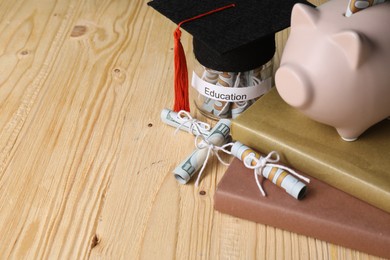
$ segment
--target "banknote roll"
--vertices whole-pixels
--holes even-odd
[[[193,127],[192,125],[193,123],[192,118],[182,119],[184,118],[179,118],[178,113],[166,108],[162,110],[160,115],[162,122],[175,128],[178,128],[183,131],[190,132],[194,135],[196,135],[200,134],[206,136],[210,135],[210,131],[205,128],[205,124],[198,121],[198,123],[203,124],[198,127]]]
[[[305,196],[307,188],[305,184],[290,174],[286,171],[277,167],[267,166],[266,165],[263,169],[262,174],[264,177],[270,180],[279,187],[283,188],[286,192],[292,196],[297,199],[301,199]]]
[[[195,149],[192,153],[175,168],[173,172],[175,178],[180,184],[184,184],[188,183],[191,178],[201,167],[204,162],[207,155],[207,149]]]
[[[218,75],[218,80],[216,84],[218,86],[229,88],[233,87],[235,81],[237,76],[237,73],[231,72],[223,72]],[[224,116],[230,108],[230,104],[229,102],[221,101],[215,101],[214,104],[214,115],[218,116],[219,117],[227,117],[225,116]]]
[[[346,17],[350,17],[351,16],[355,13],[365,9],[374,5],[376,5],[384,2],[387,0],[349,0],[349,1],[345,15]]]
[[[292,196],[297,199],[302,199],[306,193],[307,188],[305,184],[296,178],[283,168],[279,167],[274,164],[270,163],[264,165],[261,172],[262,176],[270,180],[279,187],[283,188],[286,192]],[[243,161],[246,166],[251,166],[255,167],[261,158],[260,154],[247,146],[237,141],[233,145],[231,149],[232,155]]]
[[[224,144],[229,140],[230,136],[230,128],[231,124],[230,120],[226,119],[222,119],[211,129],[210,134],[206,139],[206,142],[202,140],[200,146],[205,147],[201,149],[196,149],[184,160],[175,168],[173,172],[174,176],[178,182],[182,184],[186,184],[192,177],[195,173],[201,169],[207,157],[208,151],[207,143],[211,144],[215,146],[220,146]]]

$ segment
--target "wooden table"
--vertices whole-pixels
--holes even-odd
[[[213,193],[226,168],[213,159],[208,165],[200,186],[178,184],[171,173],[174,167],[194,149],[193,136],[182,132],[174,135],[174,129],[163,124],[159,118],[162,108],[172,106],[173,95],[172,84],[173,79],[172,38],[173,24],[146,5],[146,1],[124,0],[113,1],[65,0],[1,0],[0,5],[0,233],[0,259],[79,259],[92,258],[115,259],[270,259],[374,259],[367,255],[314,239],[221,214],[213,209]],[[191,67],[191,55],[192,45],[190,36],[184,32],[182,40]],[[275,59],[277,65],[282,47],[288,34],[287,30],[278,34],[278,52]],[[193,116],[212,123],[194,110]]]

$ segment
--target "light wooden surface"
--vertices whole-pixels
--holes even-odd
[[[160,122],[159,115],[162,108],[172,106],[172,33],[175,26],[146,5],[146,1],[124,0],[111,1],[69,0],[0,0],[0,235],[0,259],[262,259],[375,259],[368,255],[317,240],[221,214],[213,210],[213,193],[226,168],[214,160],[208,165],[200,186],[178,184],[170,172],[194,148],[193,137],[186,133],[173,134],[174,130]],[[184,32],[182,42],[190,58],[191,38]],[[278,35],[278,44],[282,45],[288,34],[287,29]],[[194,111],[193,115],[202,120],[206,119]],[[280,49],[275,62],[280,58]]]

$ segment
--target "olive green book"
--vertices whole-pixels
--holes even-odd
[[[281,99],[275,88],[261,98],[242,114],[232,121],[232,138],[243,143],[262,153],[268,153],[275,150],[279,153],[282,162],[300,171],[310,173],[310,175],[326,183],[385,211],[390,213],[390,120],[385,120],[373,126],[364,133],[355,142],[347,142],[341,139],[334,128],[312,120],[296,109],[290,106]]]

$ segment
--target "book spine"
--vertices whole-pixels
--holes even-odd
[[[269,204],[265,203],[248,202],[237,196],[232,195],[231,193],[217,190],[214,197],[214,208],[218,211],[236,217],[241,218],[258,223],[268,225],[273,227],[318,239],[338,245],[382,257],[390,257],[390,253],[387,249],[390,245],[389,240],[378,236],[378,234],[370,233],[358,228],[351,228],[350,226],[338,225],[333,222],[322,219],[314,218],[309,215],[299,214],[299,212],[287,211],[277,205],[273,206]]]

